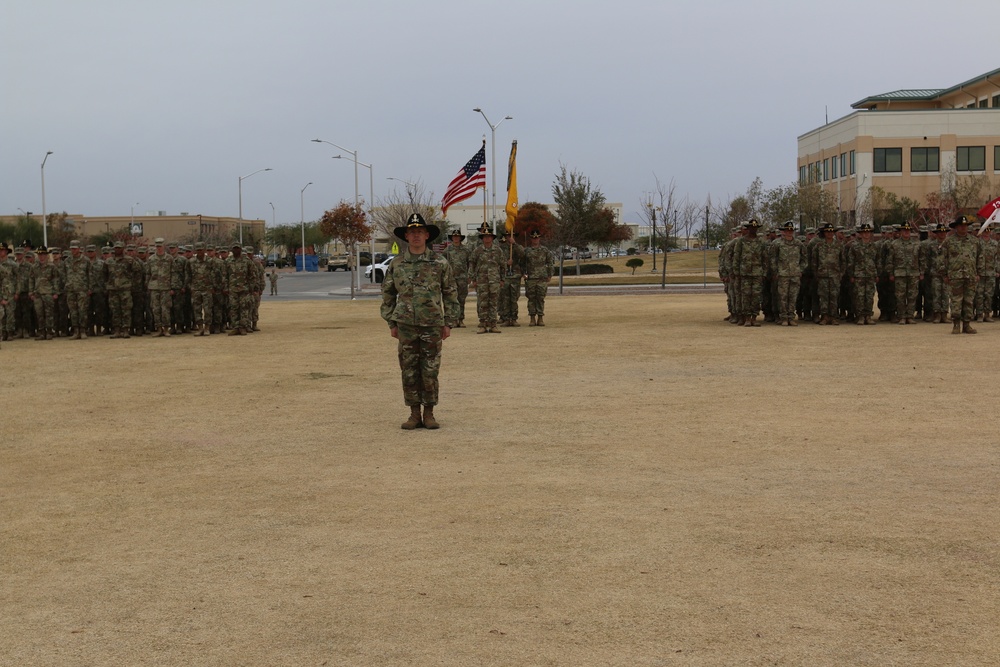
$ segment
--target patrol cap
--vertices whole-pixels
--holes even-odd
[[[969,221],[965,215],[958,215],[954,221],[950,223],[949,227],[954,228],[960,225],[968,225]]]
[[[241,244],[238,242],[234,241],[230,246],[231,250],[233,248],[241,249]]]
[[[17,255],[23,255],[25,252],[25,248],[20,246],[14,248],[14,254]]]
[[[126,251],[135,251],[137,247],[133,244],[129,244],[125,246]]]
[[[148,251],[148,247],[144,245],[140,245],[139,247],[138,245],[137,251],[142,254],[146,254]]]
[[[87,252],[95,252],[98,250],[97,249],[96,245],[92,244],[88,244],[85,248],[86,253]]]
[[[178,246],[179,245],[175,242],[171,242],[167,244],[167,247],[168,249],[173,248],[177,248]]]
[[[102,253],[110,253],[113,249],[109,246],[103,246],[101,249]]]
[[[497,236],[490,228],[487,223],[484,222],[477,231],[479,237],[490,236],[494,238]]]
[[[157,247],[158,246],[164,245],[165,241],[165,239],[161,237],[158,237],[154,239],[154,243]]]
[[[204,250],[205,246],[206,245],[202,242],[196,242],[194,248],[195,246],[195,250]]]
[[[62,252],[61,248],[57,247],[51,247],[48,249],[50,254],[59,254]]]
[[[243,252],[249,254],[253,254],[253,248],[250,246],[243,246],[242,248]]]
[[[77,248],[81,248],[81,244],[79,240],[71,240],[69,247],[70,249]]]
[[[402,240],[406,240],[405,235],[406,231],[410,229],[423,228],[427,229],[430,235],[428,239],[429,243],[438,237],[440,233],[440,229],[434,225],[428,225],[420,214],[415,212],[410,215],[405,226],[398,227],[394,228],[394,235]]]

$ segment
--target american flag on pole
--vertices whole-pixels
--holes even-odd
[[[476,189],[486,187],[485,147],[486,143],[484,138],[482,147],[460,170],[449,185],[442,200],[442,210],[444,217],[451,205],[469,198],[474,194]]]

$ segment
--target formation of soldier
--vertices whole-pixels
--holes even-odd
[[[258,330],[259,302],[266,282],[263,261],[253,258],[253,250],[234,243],[229,250],[199,243],[186,247],[157,238],[152,247],[116,242],[113,247],[85,246],[74,240],[67,251],[24,244],[12,250],[0,243],[0,337],[4,340],[20,339],[51,340],[59,336],[77,339],[107,335],[114,339],[151,334],[164,337],[183,333],[244,335]]]
[[[870,224],[861,224],[855,229],[843,229],[828,223],[797,238],[793,221],[762,233],[759,221],[751,220],[738,227],[719,254],[719,274],[725,286],[728,309],[727,322],[748,327],[760,326],[759,318],[785,326],[797,326],[800,320],[826,325],[838,325],[844,321],[870,326],[880,321],[908,325],[918,321],[953,324],[952,333],[977,334],[972,322],[992,322],[994,316],[1000,316],[1000,290],[996,289],[1000,270],[1000,244],[987,226],[977,234],[970,233],[970,220],[961,214],[948,226],[941,224],[919,230],[909,223],[892,227],[883,226],[877,235]],[[876,298],[879,316],[874,315]]]

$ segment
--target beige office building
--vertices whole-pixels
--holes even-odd
[[[865,98],[853,104],[854,112],[798,137],[798,177],[800,183],[820,183],[825,190],[835,195],[842,221],[850,226],[856,222],[858,207],[873,186],[925,204],[928,193],[947,190],[949,184],[942,177],[985,174],[992,177],[1000,173],[1000,68],[949,88],[941,89],[898,90]]]

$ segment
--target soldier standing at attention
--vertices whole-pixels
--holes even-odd
[[[719,271],[719,276],[723,283],[727,299],[727,309],[729,314],[724,320],[736,324],[739,319],[739,310],[736,304],[736,285],[732,270],[732,263],[733,253],[736,241],[741,236],[742,226],[732,228],[730,239],[722,247],[718,255]]]
[[[131,321],[132,305],[132,287],[137,261],[133,258],[125,255],[125,244],[120,241],[114,243],[114,255],[105,264],[106,286],[109,297],[109,304],[111,312],[112,330],[111,338],[129,338],[129,329]]]
[[[251,285],[251,331],[260,331],[258,326],[259,316],[259,308],[264,288],[266,283],[265,272],[262,259],[255,257],[252,245],[244,247],[245,256],[249,257],[256,276],[255,280]]]
[[[270,295],[274,296],[278,295],[277,285],[279,278],[276,268],[273,268],[269,275],[270,289]]]
[[[456,284],[457,296],[459,303],[459,316],[457,328],[464,328],[465,305],[468,293],[469,269],[471,254],[471,250],[463,244],[464,236],[459,229],[454,229],[449,236],[451,242],[449,247],[443,252],[452,269],[452,273]]]
[[[497,327],[498,317],[499,294],[506,270],[506,259],[500,249],[493,244],[496,236],[484,221],[478,232],[482,245],[477,247],[472,253],[470,264],[471,285],[477,290],[477,307],[479,322],[477,334],[492,333],[501,333]]]
[[[551,252],[545,247],[541,245],[541,233],[537,230],[531,230],[530,235],[530,246],[524,251],[525,283],[525,289],[529,318],[529,326],[544,326],[544,305],[548,285],[554,273],[554,259]]]
[[[975,237],[968,234],[968,221],[965,215],[960,215],[949,226],[954,230],[954,234],[946,239],[942,247],[942,271],[944,280],[951,290],[951,313],[953,325],[952,334],[974,334],[978,332],[970,325],[974,314],[974,300],[977,282],[984,269],[983,259],[979,242]]]
[[[760,309],[766,258],[764,242],[757,234],[760,224],[755,218],[744,223],[745,236],[737,240],[734,250],[733,265],[737,277],[742,323],[744,327],[760,327],[757,319]]]
[[[188,265],[191,273],[191,293],[194,323],[193,333],[200,336],[208,334],[213,318],[214,290],[217,283],[217,268],[216,263],[206,255],[204,242],[196,242],[195,247],[195,256],[190,260]]]
[[[66,280],[66,301],[68,305],[71,324],[73,329],[75,339],[87,339],[87,332],[93,280],[93,267],[90,259],[83,254],[80,242],[75,240],[70,243],[70,258],[65,262]]]
[[[777,290],[777,298],[774,302],[778,324],[784,326],[797,326],[795,307],[801,284],[801,278],[806,266],[805,253],[801,242],[794,238],[795,224],[791,221],[787,221],[780,228],[781,236],[769,245],[772,280]]]
[[[9,256],[9,250],[4,242],[0,242],[0,340],[6,341],[11,339],[14,333],[15,317],[16,273],[17,265]]]
[[[900,230],[900,236],[890,246],[888,257],[889,279],[894,285],[896,308],[896,316],[893,322],[901,324],[913,324],[918,284],[923,276],[923,269],[920,263],[920,250],[919,241],[911,237],[911,227],[909,223],[905,223]]]
[[[37,325],[33,303],[30,297],[30,282],[35,260],[34,252],[29,249],[19,248],[22,252],[23,260],[19,264],[16,279],[16,316],[18,320],[18,338],[22,340],[25,336],[34,337]],[[15,255],[19,254],[15,250]]]
[[[873,325],[877,323],[873,314],[873,307],[875,288],[878,273],[877,266],[877,247],[872,240],[872,226],[868,223],[862,223],[858,229],[858,240],[852,243],[848,251],[847,265],[853,290],[854,306],[854,311],[857,325]]]
[[[179,253],[178,243],[168,243],[167,250],[174,263],[170,276],[170,288],[172,295],[170,307],[170,316],[165,325],[168,329],[172,328],[174,334],[179,334],[185,332],[184,319],[184,296],[189,287],[189,277],[186,257]]]
[[[997,243],[992,237],[990,227],[988,226],[980,232],[981,250],[983,257],[984,270],[978,282],[975,303],[975,321],[980,322],[993,322],[992,313],[993,294],[998,274],[998,264],[1000,264],[1000,255]]]
[[[209,334],[218,334],[223,332],[225,328],[226,314],[228,306],[225,293],[228,281],[228,268],[221,255],[221,248],[212,245],[207,253],[216,270],[215,275],[216,282],[213,288],[213,297],[212,320],[209,329]]]
[[[106,322],[106,294],[104,270],[104,259],[97,256],[97,245],[86,245],[86,254],[91,263],[91,291],[89,307],[89,324],[88,331],[90,335],[99,336],[103,334]]]
[[[149,299],[153,320],[152,326],[156,336],[162,337],[171,335],[170,327],[171,323],[172,303],[175,294],[171,287],[174,264],[173,257],[165,253],[164,238],[156,238],[154,242],[155,253],[145,261],[145,275],[148,289]]]
[[[840,287],[842,275],[844,271],[844,259],[841,245],[835,237],[835,226],[831,223],[826,223],[821,229],[823,240],[814,247],[816,276],[818,284],[819,308],[819,324],[832,325],[840,325],[837,313]]]
[[[504,326],[515,327],[521,326],[517,323],[518,315],[518,302],[520,294],[520,283],[523,272],[523,249],[516,242],[514,235],[502,231],[499,246],[504,256],[506,269],[503,285],[501,286],[498,310],[499,318]]]
[[[395,228],[394,235],[407,243],[409,248],[390,263],[383,281],[381,315],[390,327],[390,335],[398,340],[398,354],[402,377],[404,401],[410,408],[410,417],[400,425],[402,429],[411,430],[421,426],[432,430],[440,427],[432,412],[439,399],[438,375],[443,341],[449,337],[451,328],[458,321],[459,311],[455,285],[449,262],[427,246],[440,234],[435,225],[427,225],[419,213],[409,216],[407,226]]]
[[[928,298],[932,308],[931,323],[947,323],[950,295],[948,287],[944,280],[942,252],[943,244],[947,237],[948,229],[944,224],[939,222],[932,230],[928,246],[925,247],[925,270],[929,277],[929,287]]]
[[[229,333],[230,336],[245,335],[251,331],[251,310],[252,306],[250,290],[257,278],[251,259],[242,253],[242,247],[235,242],[232,246],[232,259],[228,261],[227,286],[227,291],[229,299],[229,315],[230,323],[233,328]]]
[[[38,249],[38,263],[32,266],[32,270],[29,289],[30,297],[34,304],[38,326],[36,340],[52,340],[55,332],[55,305],[59,298],[60,286],[60,280],[57,267],[49,261],[48,250],[44,245]]]

